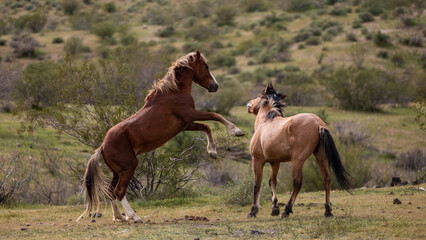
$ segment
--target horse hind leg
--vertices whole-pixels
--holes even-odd
[[[303,178],[302,169],[304,162],[307,158],[308,157],[302,157],[300,158],[292,159],[292,171],[293,185],[293,189],[292,194],[287,204],[286,205],[284,210],[281,215],[281,218],[288,218],[290,213],[293,213],[292,208],[299,192],[300,192],[302,185]]]
[[[121,222],[125,221],[125,219],[121,214],[119,209],[114,191],[115,188],[118,182],[119,176],[114,170],[113,172],[113,177],[108,188],[111,198],[111,204],[113,215],[113,221],[117,221]]]
[[[332,217],[333,215],[331,212],[332,210],[330,202],[330,192],[331,178],[328,169],[328,162],[325,156],[323,148],[320,147],[316,153],[315,152],[316,159],[322,175],[322,179],[325,192],[325,199],[326,197],[325,206],[325,214],[324,212],[325,217]]]
[[[128,169],[128,171],[125,171],[121,173],[119,173],[119,180],[116,189],[115,188],[115,193],[118,199],[121,203],[126,214],[126,220],[128,221],[132,220],[136,223],[142,223],[142,222],[141,218],[137,216],[135,212],[131,207],[125,195],[126,193],[127,188],[134,173],[137,163],[136,166]]]
[[[277,176],[280,165],[280,162],[276,163],[271,163],[271,174],[269,182],[270,188],[271,186],[272,196],[272,200],[271,198],[272,204],[272,208],[271,215],[273,216],[277,216],[280,214],[280,210],[278,204],[277,205],[278,201],[276,194]]]

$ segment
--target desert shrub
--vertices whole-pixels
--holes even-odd
[[[362,23],[359,19],[355,19],[352,23],[352,28],[357,29],[357,28],[361,28],[362,24]]]
[[[287,10],[290,11],[301,12],[309,10],[315,7],[315,5],[314,1],[310,0],[291,0],[287,2]]]
[[[52,100],[56,93],[56,89],[51,85],[47,83],[51,81],[55,81],[58,77],[57,65],[52,62],[39,62],[37,63],[32,63],[27,66],[23,72],[22,77],[14,83],[14,96],[15,100],[21,104],[29,107],[35,109],[41,109],[50,105],[55,102]]]
[[[236,65],[236,61],[234,56],[232,56],[229,52],[227,53],[223,52],[219,52],[212,56],[211,56],[209,60],[212,62],[214,67],[231,67]]]
[[[109,13],[113,13],[117,11],[116,7],[114,2],[108,2],[104,4],[104,10]]]
[[[276,75],[275,83],[276,81],[276,88],[287,96],[285,100],[288,104],[292,105],[301,106],[306,106],[321,105],[321,100],[318,91],[316,91],[317,87],[318,87],[310,76],[304,72],[298,71],[289,71],[287,70]]]
[[[366,57],[368,50],[364,45],[360,43],[361,44],[355,44],[351,45],[347,51],[347,53],[351,59],[355,66],[356,66],[359,68],[361,68]]]
[[[79,1],[77,0],[62,0],[61,4],[62,6],[62,8],[65,14],[70,15],[74,14],[78,9],[79,7]]]
[[[147,23],[155,25],[159,25],[170,24],[172,21],[170,17],[172,17],[171,16],[170,12],[162,7],[158,6],[154,7],[151,7],[147,8],[144,15],[142,19],[143,22],[147,22]]]
[[[320,40],[319,37],[315,36],[311,36],[310,38],[306,40],[306,45],[318,45],[320,44]]]
[[[93,16],[92,14],[85,12],[79,12],[69,17],[69,22],[70,22],[73,29],[78,30],[89,30],[91,29]]]
[[[410,27],[417,25],[416,19],[415,18],[411,16],[404,15],[400,18],[401,20],[401,22],[405,25],[403,26]]]
[[[337,100],[340,106],[347,109],[371,111],[377,111],[379,104],[385,103],[393,100],[396,95],[395,92],[398,86],[396,85],[395,77],[379,69],[371,68],[343,67],[335,69],[334,73],[328,75],[321,79],[319,79],[321,83],[325,85],[328,91],[332,93]]]
[[[400,153],[400,157],[396,159],[395,164],[396,167],[402,168],[407,170],[411,170],[418,171],[426,167],[426,154],[422,151],[419,149],[414,149],[401,154]]]
[[[416,47],[421,47],[423,46],[422,41],[422,37],[420,36],[415,35],[410,37],[401,38],[399,42],[404,45]]]
[[[82,40],[80,37],[73,36],[73,37],[68,38],[64,45],[64,50],[68,53],[72,55],[75,55],[81,52],[82,50],[83,45]]]
[[[0,46],[5,46],[7,42],[8,41],[4,39],[0,39]]]
[[[181,16],[187,18],[190,16],[192,16],[200,18],[206,18],[210,17],[212,13],[213,5],[211,1],[207,0],[194,0],[192,1],[186,1],[182,2],[182,9],[181,11],[183,16]]]
[[[28,34],[20,33],[16,33],[12,38],[10,45],[14,50],[15,55],[18,57],[35,57],[36,55],[36,48],[40,46],[39,42],[33,38]]]
[[[359,18],[363,23],[367,22],[371,22],[374,21],[374,17],[371,13],[367,12],[363,12],[359,14]]]
[[[53,37],[52,43],[55,44],[59,44],[64,42],[63,38],[59,37],[55,37],[54,39]]]
[[[334,7],[330,12],[329,14],[333,16],[346,16],[348,12],[349,11],[345,8],[339,7]]]
[[[237,14],[236,10],[232,5],[226,4],[219,4],[221,5],[217,5],[214,10],[214,16],[213,21],[218,25],[216,26],[221,26],[230,25],[230,26],[234,25],[234,19]]]
[[[305,48],[305,44],[299,44],[298,47],[298,49],[304,49]]]
[[[421,130],[425,130],[426,118],[426,100],[423,98],[419,98],[421,99],[416,100],[412,106],[411,105],[412,110],[416,113],[415,120],[419,126],[419,127]]]
[[[383,11],[385,6],[386,6],[386,1],[368,0],[364,0],[361,6],[361,7],[364,11],[368,12],[373,15],[376,16],[380,15]]]
[[[240,5],[244,10],[246,12],[258,12],[265,11],[267,8],[267,4],[265,0],[242,0],[241,2],[240,0]]]
[[[12,95],[14,83],[16,80],[20,78],[22,72],[22,68],[20,65],[14,64],[0,64],[0,111],[3,112],[9,112],[11,111],[13,106],[12,103]]]
[[[309,32],[299,32],[296,36],[295,35],[293,39],[294,41],[295,42],[299,42],[307,40],[311,35]]]
[[[24,185],[28,183],[31,178],[33,172],[28,170],[25,166],[24,162],[21,155],[20,156],[18,152],[9,156],[1,154],[0,159],[0,169],[3,171],[0,171],[0,204],[9,203],[15,196],[19,192],[21,188],[24,188]]]
[[[164,38],[172,36],[175,32],[175,28],[172,26],[169,26],[165,27],[161,29],[159,29],[156,33],[157,36],[160,37]]]
[[[254,178],[252,175],[248,175],[239,180],[237,183],[231,183],[226,186],[221,197],[224,203],[233,205],[246,206],[252,204],[253,200],[253,194]],[[271,201],[271,194],[270,189],[267,182],[263,181],[260,192],[260,197],[262,202]]]
[[[28,15],[26,24],[29,29],[34,33],[37,33],[41,31],[45,25],[47,21],[47,20],[46,16],[36,13],[35,14],[29,15]]]
[[[136,44],[138,41],[136,37],[130,34],[127,34],[123,36],[120,41],[122,45],[126,46],[134,44]]]
[[[182,51],[185,52],[190,52],[195,51],[200,49],[201,45],[201,43],[197,41],[189,41],[185,43],[182,46]]]
[[[333,129],[335,130],[340,142],[347,145],[353,145],[355,144],[367,147],[371,145],[371,140],[370,136],[366,130],[362,127],[358,121],[341,121],[333,124]]]
[[[386,34],[382,33],[380,32],[382,31],[378,31],[373,37],[374,39],[374,43],[379,47],[387,47],[393,44],[391,44],[390,36]]]
[[[404,65],[405,61],[402,55],[400,54],[395,54],[391,57],[391,62],[396,66],[398,67],[402,67]]]
[[[366,28],[361,28],[361,34],[366,35],[368,33],[368,29]]]
[[[388,59],[389,55],[387,51],[381,50],[377,53],[377,57],[386,59],[387,57]]]
[[[186,31],[186,35],[184,35],[188,38],[191,38],[195,40],[200,41],[205,40],[214,35],[217,34],[217,30],[215,27],[206,25],[201,23],[197,23],[192,27],[187,29]]]
[[[116,30],[115,25],[112,23],[108,21],[103,21],[105,22],[100,22],[93,25],[92,28],[92,32],[96,34],[98,36],[103,39],[110,38],[112,37]]]
[[[6,22],[2,19],[0,19],[0,36],[8,33],[9,31],[9,27],[7,22]]]
[[[346,35],[346,38],[348,41],[355,42],[357,41],[357,39],[356,35],[352,32],[348,32]]]

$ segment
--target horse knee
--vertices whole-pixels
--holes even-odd
[[[294,178],[296,179],[293,179],[293,189],[300,189],[302,185],[302,179],[298,178]]]

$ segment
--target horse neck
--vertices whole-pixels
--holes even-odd
[[[180,74],[176,76],[178,84],[179,90],[184,93],[191,94],[192,84],[194,76],[194,74],[191,70],[187,69],[184,69]]]
[[[256,118],[254,127],[255,133],[265,121],[266,119],[266,117],[270,109],[266,108],[267,107],[262,107],[259,111]]]

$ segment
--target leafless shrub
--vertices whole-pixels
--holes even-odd
[[[395,163],[396,167],[402,168],[408,170],[413,170],[417,171],[422,169],[422,168],[426,167],[426,154],[424,153],[419,149],[414,149],[401,154],[399,158],[397,158]]]
[[[18,33],[13,36],[12,41],[10,44],[11,47],[14,48],[14,52],[17,57],[34,57],[36,54],[36,48],[40,46],[40,43],[29,35],[29,34],[22,33]]]
[[[8,201],[17,193],[20,188],[30,180],[32,173],[26,174],[24,172],[21,168],[22,167],[21,163],[22,157],[17,153],[10,156],[0,156],[0,204],[6,203]]]
[[[20,65],[12,64],[4,64],[0,63],[0,111],[5,112],[9,112],[11,109],[11,103],[10,103],[13,84],[16,80],[20,78],[20,73],[22,70]]]
[[[340,141],[345,144],[359,144],[363,146],[369,146],[369,140],[370,136],[369,135],[360,125],[358,121],[342,121],[334,124],[334,128],[336,131]]]
[[[351,59],[355,66],[359,67],[358,68],[362,67],[363,64],[365,60],[368,50],[362,43],[355,43],[357,44],[352,44],[350,48],[348,49],[347,53],[348,55]]]

